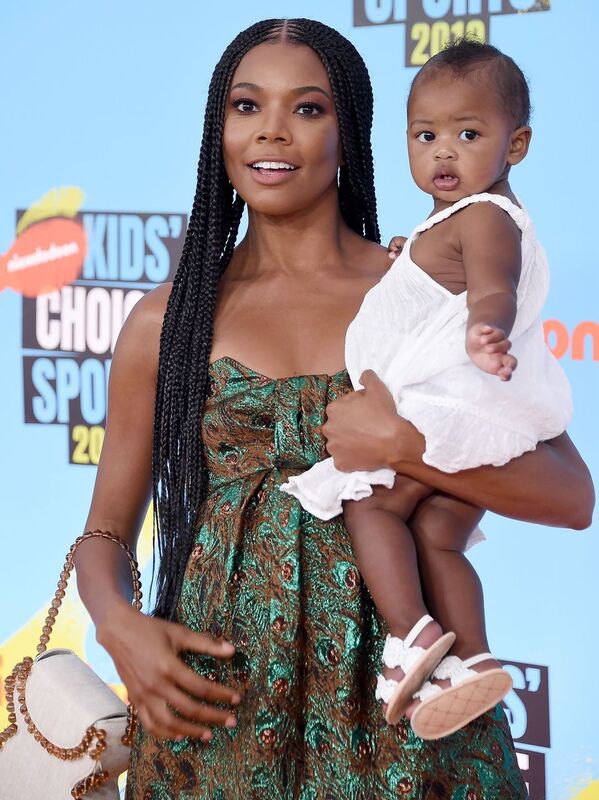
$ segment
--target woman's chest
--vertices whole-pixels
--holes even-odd
[[[307,277],[304,281],[232,281],[224,284],[218,301],[215,318],[211,361],[226,356],[232,357],[263,374],[277,378],[296,375],[317,374],[334,374],[343,368],[345,335],[349,324],[356,314],[364,296],[373,283],[373,279],[325,280]]]

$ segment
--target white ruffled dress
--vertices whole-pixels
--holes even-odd
[[[345,350],[346,366],[355,389],[361,388],[359,380],[363,371],[372,368],[385,383],[396,401],[397,413],[414,424],[427,441],[423,462],[449,473],[485,465],[499,466],[565,431],[572,412],[571,390],[562,368],[545,344],[540,314],[547,294],[549,279],[547,259],[527,212],[502,196],[484,193],[467,197],[433,215],[415,229],[385,277],[367,293],[357,315],[347,330]],[[517,314],[510,338],[518,366],[508,383],[481,371],[469,360],[464,346],[468,313],[466,292],[454,296],[413,262],[410,247],[419,235],[470,204],[490,201],[508,213],[521,230],[522,266],[517,292]],[[371,494],[373,485],[393,486],[395,474],[391,469],[349,473],[339,472],[330,457],[280,487],[299,499],[304,508],[324,521],[342,512],[342,500],[358,500]]]

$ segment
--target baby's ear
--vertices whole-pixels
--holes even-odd
[[[513,166],[521,162],[527,154],[532,136],[532,129],[528,126],[523,126],[516,129],[512,134],[508,156],[508,163]]]

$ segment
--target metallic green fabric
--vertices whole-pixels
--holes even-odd
[[[209,470],[209,492],[187,571],[178,611],[180,620],[195,630],[229,638],[238,649],[230,664],[209,658],[189,655],[188,661],[199,673],[239,688],[243,694],[236,730],[215,729],[213,741],[206,745],[188,739],[180,743],[156,741],[140,728],[132,754],[126,796],[128,800],[370,800],[412,799],[441,800],[524,800],[527,795],[517,767],[512,741],[503,711],[499,707],[461,731],[439,742],[426,743],[416,738],[407,724],[389,728],[373,695],[385,630],[360,579],[342,517],[323,523],[302,510],[297,500],[277,490],[280,483],[324,457],[324,442],[320,431],[327,403],[351,388],[346,372],[271,380],[227,357],[211,365],[211,392],[201,426]]]

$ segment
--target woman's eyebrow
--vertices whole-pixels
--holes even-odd
[[[292,93],[297,96],[313,92],[317,92],[322,94],[330,100],[330,95],[321,87],[314,85],[308,85],[299,87],[293,89]],[[245,89],[257,92],[262,91],[262,87],[250,82],[239,82],[231,87],[231,91],[238,89]]]
[[[312,92],[318,92],[324,95],[329,99],[331,99],[329,94],[325,90],[318,86],[312,85],[298,87],[293,90],[293,93],[297,95],[306,94]]]
[[[231,91],[239,88],[252,90],[253,91],[260,91],[260,87],[254,83],[246,82],[240,82],[231,87]]]

